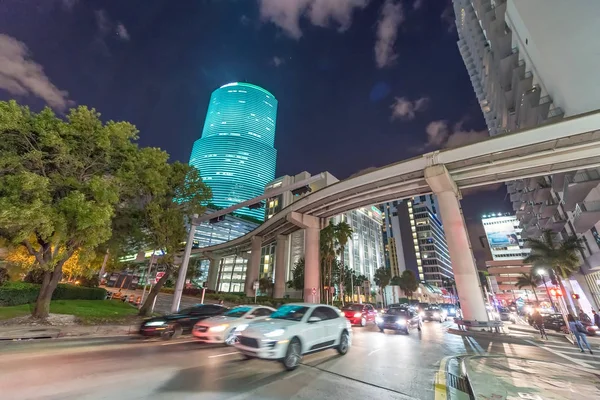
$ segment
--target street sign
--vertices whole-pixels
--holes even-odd
[[[165,272],[157,272],[156,275],[155,280],[158,281],[165,275]]]
[[[202,286],[203,288],[207,288],[208,287],[208,283],[209,282],[205,281]]]
[[[312,290],[312,295],[315,295],[316,293],[316,288],[313,287]]]

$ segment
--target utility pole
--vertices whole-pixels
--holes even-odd
[[[190,221],[189,220],[190,227],[185,249],[183,258],[182,263],[180,267],[175,289],[172,303],[171,312],[174,313],[178,312],[181,300],[183,289],[185,284],[185,280],[190,257],[196,228],[195,222],[198,217],[198,214],[194,214]]]

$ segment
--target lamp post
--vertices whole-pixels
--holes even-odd
[[[540,268],[536,272],[541,276],[547,295],[550,300],[551,305],[554,310],[556,311],[556,309],[550,293],[546,284],[545,277],[545,270]]]

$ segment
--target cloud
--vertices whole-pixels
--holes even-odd
[[[423,5],[424,4],[424,0],[415,0],[413,3],[413,9],[416,10],[420,9]]]
[[[450,33],[455,31],[456,29],[455,17],[454,10],[452,4],[453,3],[449,1],[443,11],[440,17],[443,22],[447,24],[447,29]]]
[[[392,112],[391,119],[394,120],[396,119],[411,120],[415,118],[417,112],[423,111],[427,106],[429,99],[425,97],[420,98],[414,101],[411,101],[404,97],[396,97],[394,102],[391,106]]]
[[[118,23],[116,29],[117,34],[121,39],[126,41],[130,40],[130,36],[126,28],[122,23]]]
[[[285,62],[286,61],[282,58],[277,56],[274,56],[271,61],[271,64],[276,67],[278,67],[284,64]]]
[[[289,36],[298,40],[302,35],[300,27],[300,21],[303,17],[308,19],[313,25],[326,28],[332,25],[337,25],[340,32],[347,30],[350,26],[352,22],[352,15],[355,9],[364,9],[370,0],[259,0],[260,15],[262,20],[270,22],[276,25],[280,28]]]
[[[398,33],[398,29],[400,25],[404,20],[404,15],[401,3],[390,0],[386,0],[380,12],[380,16],[377,26],[376,42],[374,48],[376,64],[380,68],[391,66],[397,58],[394,48]]]
[[[103,42],[104,38],[109,35],[113,34],[117,35],[120,40],[126,41],[130,40],[130,36],[124,24],[119,21],[113,21],[105,10],[94,10],[95,15],[96,23],[98,30],[97,41]]]
[[[457,123],[450,129],[447,122],[448,121],[438,120],[429,123],[426,128],[427,138],[428,138],[426,147],[440,147],[451,148],[458,147],[478,142],[488,137],[489,136],[487,131],[464,130],[462,126],[462,122]]]
[[[68,100],[68,93],[57,88],[45,74],[41,65],[32,60],[30,52],[25,44],[8,35],[0,34],[0,88],[14,95],[21,96],[33,95],[42,99],[51,107],[62,112],[72,103]]]

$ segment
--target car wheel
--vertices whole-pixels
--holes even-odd
[[[348,332],[344,330],[341,335],[340,340],[340,342],[337,348],[337,350],[340,355],[344,355],[348,352],[350,345],[350,340]]]
[[[183,329],[180,325],[175,323],[175,324],[170,325],[168,329],[160,336],[164,340],[176,339],[177,338],[182,334],[183,330]]]
[[[237,341],[237,337],[234,333],[235,329],[231,329],[225,336],[225,344],[228,345],[232,345]]]
[[[365,317],[362,317],[360,321],[360,325],[361,327],[365,327],[367,322]]]
[[[300,341],[295,336],[290,342],[287,349],[285,357],[283,360],[283,364],[287,371],[291,371],[297,368],[300,363],[302,358]]]

